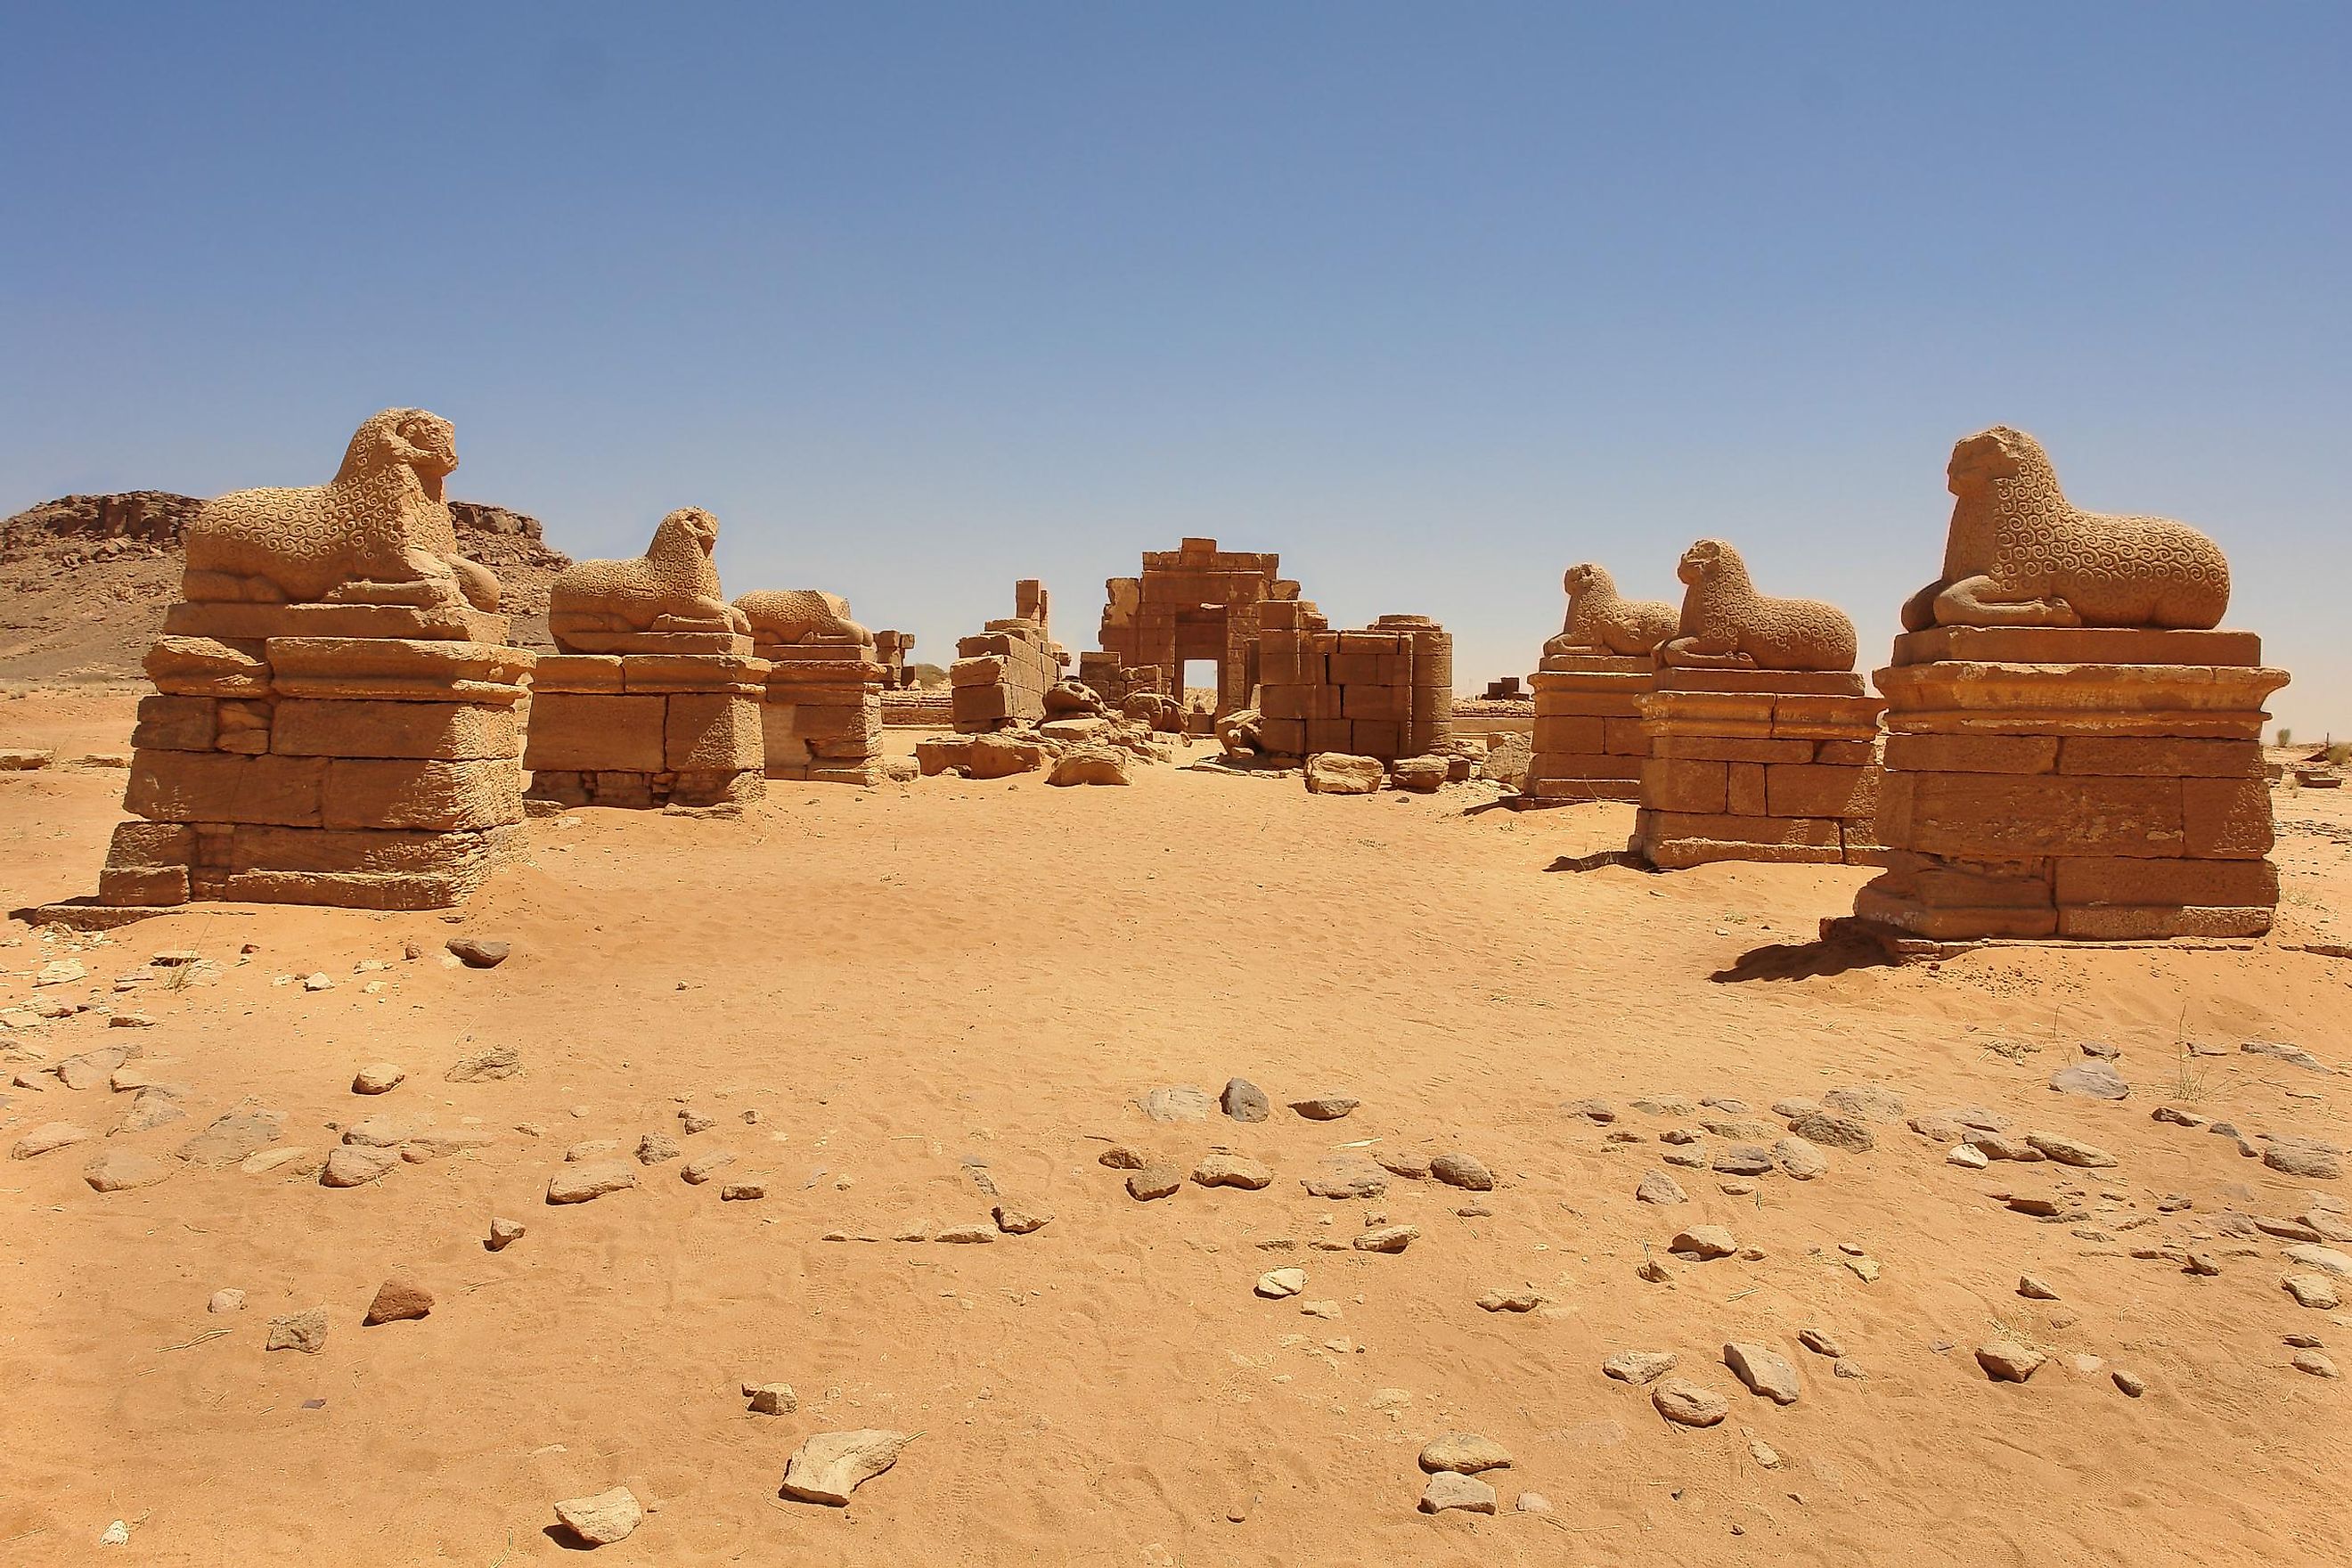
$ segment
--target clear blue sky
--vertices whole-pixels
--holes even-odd
[[[925,658],[1009,606],[1014,576],[1047,579],[1064,642],[1090,647],[1105,579],[1188,533],[1273,551],[1338,622],[1428,612],[1454,628],[1463,684],[1528,668],[1559,619],[1561,567],[1599,558],[1630,592],[1672,597],[1674,557],[1701,534],[1738,541],[1765,589],[1842,602],[1881,662],[1898,603],[1940,564],[1949,443],[1995,421],[2038,433],[2079,504],[2184,517],[2218,536],[2237,569],[2232,616],[2297,675],[2274,709],[2299,730],[2352,732],[2352,5],[978,5],[698,7],[105,5],[0,9],[0,512],[69,490],[320,482],[356,422],[381,405],[420,404],[455,420],[465,461],[454,492],[529,510],[573,554],[635,553],[664,510],[696,502],[721,516],[727,586],[833,587],[870,624],[914,630]]]

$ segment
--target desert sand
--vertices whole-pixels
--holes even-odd
[[[67,1121],[88,1140],[5,1164],[0,1563],[507,1563],[567,1560],[552,1504],[625,1485],[648,1516],[599,1559],[622,1563],[2322,1563],[2352,1557],[2352,1392],[2297,1367],[2295,1335],[2352,1370],[2352,1310],[2305,1309],[2281,1287],[2304,1215],[2342,1232],[2352,1184],[2270,1169],[2273,1137],[2350,1143],[2352,961],[2315,951],[2351,942],[2352,813],[2339,792],[2279,791],[2280,928],[2267,941],[2191,948],[2018,946],[1895,968],[1815,942],[1872,868],[1725,864],[1657,876],[1620,865],[1631,805],[1510,813],[1490,785],[1349,798],[1176,766],[1114,790],[935,778],[871,789],[779,784],[737,820],[590,809],[530,823],[531,854],[448,914],[199,905],[100,934],[0,930],[0,1143]],[[0,747],[55,748],[59,765],[0,776],[0,891],[12,908],[87,893],[120,816],[122,772],[71,759],[124,750],[137,689],[35,687],[0,703]],[[1704,1168],[1788,1135],[1774,1102],[1861,1087],[1871,1149],[1828,1148],[1817,1179]],[[919,1435],[843,1509],[781,1498],[786,1460],[812,1435],[863,1426]],[[2114,1165],[1960,1164],[1906,1121],[1961,1106],[2109,1152]],[[1456,1431],[1501,1445],[1497,1514],[1421,1514],[1423,1446]],[[1484,1163],[1491,1193],[1392,1173],[1376,1198],[1316,1198],[1301,1185],[1330,1159],[1452,1152]],[[1142,1203],[1099,1158],[1116,1144],[1191,1169],[1220,1149],[1271,1167],[1264,1191],[1196,1185]],[[274,1170],[181,1164],[173,1152],[247,1100],[284,1116]],[[1713,1428],[1674,1426],[1603,1360],[1661,1351],[1730,1410]],[[137,1047],[120,1081],[174,1084],[181,1119],[125,1132],[137,1089],[70,1088],[42,1066],[107,1047]],[[320,1185],[318,1163],[363,1118],[418,1157],[359,1187]],[[611,1140],[638,1184],[573,1206],[545,1201],[572,1144]],[[1733,1341],[1778,1350],[1801,1380],[1793,1405],[1751,1394],[1723,1362]],[[429,1316],[363,1327],[378,1286],[404,1273],[431,1292]],[[2048,1087],[2105,1047],[2130,1096],[2105,1101]],[[84,1170],[123,1150],[153,1157],[158,1184],[100,1194]],[[1974,1352],[2005,1339],[2050,1357],[2024,1384],[1989,1379]],[[322,1306],[320,1352],[264,1351],[271,1319]],[[1154,1123],[1140,1102],[1179,1084],[1208,1091],[1205,1121]],[[1271,1120],[1232,1121],[1213,1102],[1233,1076],[1267,1091]],[[451,1065],[493,1046],[519,1054],[519,1076],[451,1083]],[[1687,1262],[1671,1240],[1706,1224],[1755,1254]],[[511,943],[498,968],[461,967],[443,944],[460,935]],[[1286,1105],[1318,1094],[1360,1100],[1341,1121],[1307,1121]],[[737,1156],[719,1182],[688,1184],[680,1166],[719,1149]],[[794,1409],[749,1412],[745,1384],[790,1384]],[[379,1062],[406,1072],[387,1094],[354,1094],[354,1072]],[[1298,1296],[1265,1300],[1252,1287],[1276,1268],[1305,1270]],[[1053,1216],[1030,1235],[997,1234],[997,1203]],[[1393,1256],[1349,1245],[1384,1224],[1419,1233]],[[1637,1203],[1636,1184],[1663,1170],[1689,1201]],[[646,1134],[674,1139],[683,1159],[633,1160]],[[2053,1198],[2058,1218],[2015,1212],[2009,1193]],[[499,1215],[528,1232],[495,1253],[483,1239]],[[986,1244],[890,1239],[966,1227]],[[2287,1041],[2317,1067],[2241,1049]]]

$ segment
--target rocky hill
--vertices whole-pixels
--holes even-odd
[[[44,502],[0,521],[0,679],[102,680],[138,677],[144,651],[179,591],[184,532],[202,500],[159,490],[72,496]],[[487,503],[450,502],[463,553],[490,568],[499,578],[518,642],[545,647],[547,586],[571,559],[544,546],[541,524],[533,518]]]

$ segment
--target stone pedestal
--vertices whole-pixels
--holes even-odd
[[[761,715],[770,665],[752,656],[751,638],[720,633],[633,634],[631,645],[648,648],[667,635],[668,651],[542,656],[535,675],[524,766],[531,774],[530,796],[563,805],[650,808],[667,805],[710,805],[755,800],[764,793],[765,754]]]
[[[517,844],[521,832],[520,708],[536,656],[504,644],[506,621],[483,612],[390,605],[185,603],[173,606],[144,664],[158,690],[141,702],[124,806],[142,820],[118,826],[100,882],[100,902],[121,907],[168,906],[200,899],[378,909],[435,909],[459,903]]]
[[[1897,637],[1893,665],[1874,678],[1887,699],[1887,737],[1878,818],[1888,869],[1856,896],[1856,917],[1914,937],[1952,941],[1995,938],[2145,939],[2257,936],[2270,930],[2278,894],[2271,806],[2261,755],[2264,700],[2290,677],[2263,665],[2257,636],[2227,631],[1940,627]]]
[[[1652,691],[1657,668],[1653,658],[1572,653],[1545,655],[1532,680],[1535,706],[1531,756],[1517,805],[1551,806],[1597,800],[1634,800],[1640,797],[1643,763],[1651,750],[1640,703]]]
[[[1667,668],[1657,671],[1654,691],[1640,701],[1652,752],[1641,769],[1640,805],[1630,850],[1660,868],[1679,868],[1718,860],[1869,864],[1878,858],[1873,826],[1878,774],[1874,748],[1883,700],[1864,694],[1860,676],[1852,673]]]
[[[881,699],[889,679],[888,667],[863,646],[813,645],[756,645],[754,654],[769,661],[761,711],[766,776],[772,779],[874,785],[884,780]]]

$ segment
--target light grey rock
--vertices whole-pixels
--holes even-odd
[[[634,1167],[616,1162],[603,1163],[568,1163],[551,1177],[545,1199],[550,1205],[580,1204],[638,1184],[638,1173]]]
[[[1675,1205],[1688,1201],[1685,1191],[1671,1173],[1662,1170],[1654,1170],[1645,1173],[1637,1184],[1634,1196],[1638,1202],[1657,1205]]]
[[[1622,1351],[1612,1355],[1602,1362],[1603,1373],[1612,1379],[1637,1385],[1650,1384],[1677,1364],[1677,1356],[1670,1352]]]
[[[915,1435],[885,1429],[859,1429],[819,1434],[809,1437],[789,1459],[782,1488],[783,1497],[835,1506],[845,1506],[856,1487],[891,1468]]]
[[[1800,1398],[1801,1385],[1796,1369],[1783,1355],[1769,1347],[1752,1342],[1727,1342],[1723,1349],[1724,1363],[1753,1394],[1769,1398],[1780,1405],[1792,1405]]]
[[[1228,1081],[1220,1097],[1220,1105],[1225,1115],[1234,1121],[1248,1123],[1263,1122],[1270,1117],[1271,1102],[1265,1091],[1247,1080],[1234,1077]]]
[[[604,1493],[558,1501],[552,1506],[559,1523],[573,1536],[592,1548],[611,1544],[627,1538],[644,1521],[644,1510],[626,1487],[617,1487]]]
[[[1677,1377],[1665,1377],[1653,1384],[1652,1401],[1654,1408],[1669,1421],[1681,1426],[1703,1428],[1720,1424],[1728,1414],[1728,1403],[1719,1394],[1697,1384]]]
[[[1434,1515],[1450,1510],[1493,1515],[1496,1510],[1496,1494],[1491,1485],[1472,1476],[1447,1470],[1430,1475],[1418,1505],[1419,1511]]]
[[[1197,1122],[1207,1121],[1212,1102],[1206,1092],[1194,1085],[1177,1085],[1155,1088],[1145,1094],[1139,1103],[1144,1113],[1150,1121],[1160,1123]]]
[[[2074,1064],[2054,1073],[2049,1081],[2049,1087],[2055,1091],[2109,1100],[2119,1100],[2129,1097],[2129,1087],[2114,1067],[2106,1061],[2093,1059]]]

